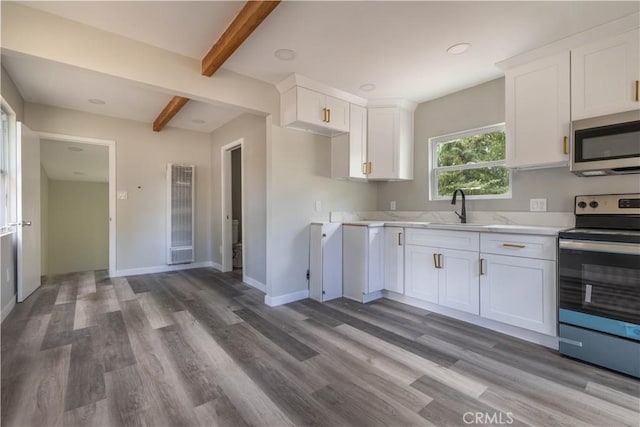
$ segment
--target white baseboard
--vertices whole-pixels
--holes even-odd
[[[243,282],[261,291],[266,293],[266,286],[265,284],[254,279],[248,276],[244,275],[243,278]]]
[[[211,267],[212,267],[220,271],[224,270],[223,269],[223,265],[215,262],[211,262]]]
[[[131,269],[118,270],[110,277],[119,277],[158,273],[175,271],[199,268],[204,268],[211,267],[216,268],[214,263],[210,261],[204,261],[206,262],[201,262],[186,264],[167,265],[150,267],[137,268]]]
[[[384,290],[383,295],[385,298],[430,311],[450,317],[479,326],[537,344],[557,350],[558,348],[558,338],[518,327],[509,325],[496,321],[475,315],[463,312],[420,300],[390,291]]]
[[[283,295],[273,297],[269,295],[265,295],[265,304],[271,307],[273,307],[305,299],[309,297],[309,290],[300,291]]]
[[[3,322],[6,318],[16,306],[16,296],[14,295],[12,299],[1,309],[1,320],[0,322]]]

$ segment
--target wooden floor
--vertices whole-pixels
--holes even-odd
[[[18,305],[2,325],[1,417],[3,426],[118,425],[181,426],[199,425],[256,426],[408,426],[413,425],[462,426],[472,424],[562,426],[640,426],[640,383],[634,379],[559,356],[556,352],[386,299],[365,306],[342,299],[323,305],[307,300],[272,309],[263,304],[263,294],[240,282],[235,274],[223,274],[211,269],[198,270],[109,279],[104,272],[89,272],[52,278],[24,303]]]

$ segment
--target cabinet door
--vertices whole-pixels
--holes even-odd
[[[479,315],[479,259],[478,252],[465,251],[445,249],[439,249],[440,254],[439,285],[438,303],[443,306]]]
[[[330,96],[326,96],[325,103],[325,108],[327,108],[327,117],[328,121],[325,125],[338,131],[349,132],[350,128],[350,107],[348,102]]]
[[[370,179],[395,179],[397,176],[397,162],[398,154],[397,140],[396,135],[399,133],[397,129],[399,112],[397,108],[393,107],[383,108],[370,108],[368,111],[368,139],[367,156],[370,163],[370,172],[367,177]]]
[[[327,124],[324,118],[324,111],[326,99],[326,95],[301,87],[297,87],[297,120],[325,127]]]
[[[385,274],[384,289],[398,293],[404,293],[404,234],[403,236],[404,229],[399,227],[385,227],[384,234],[385,232],[384,259],[385,257],[384,270]]]
[[[374,228],[369,228],[368,257],[368,278],[365,293],[369,293],[383,290],[384,284],[384,227],[376,227]]]
[[[349,142],[349,158],[348,162],[349,166],[349,177],[354,178],[367,178],[364,172],[367,159],[367,109],[353,104],[350,107],[350,119]]]
[[[640,30],[634,30],[624,34],[580,47],[571,51],[572,116],[574,120],[639,109],[640,105],[637,98],[636,83],[640,78],[639,53],[640,48],[639,44]]]
[[[555,261],[487,254],[482,253],[481,257],[484,266],[480,281],[480,316],[549,335],[556,336],[556,302]]]
[[[369,231],[368,227],[362,226],[353,226],[343,225],[343,296],[360,302],[368,287],[367,285],[369,268],[368,256],[369,240]]]
[[[310,228],[310,241],[309,290],[310,298],[320,302],[323,302],[323,279],[322,275],[323,269],[323,261],[322,257],[323,251],[323,236],[322,225],[316,224],[312,224]]]
[[[507,167],[535,167],[563,163],[568,161],[570,129],[570,64],[569,51],[506,71],[505,76],[505,89]]]
[[[405,245],[405,295],[415,298],[438,304],[438,269],[435,268],[434,255],[438,253],[437,248],[420,246]]]

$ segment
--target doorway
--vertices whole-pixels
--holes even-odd
[[[241,139],[222,147],[221,151],[222,165],[222,257],[222,268],[224,272],[233,272],[244,281],[245,275],[245,244],[246,240],[244,218],[244,167],[243,140]]]
[[[79,271],[96,270],[108,270],[109,277],[116,273],[115,216],[115,141],[104,140],[45,133],[40,133],[41,148],[41,222],[43,226],[41,240],[43,274],[61,274]]]

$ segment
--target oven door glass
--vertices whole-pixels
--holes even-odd
[[[564,247],[561,239],[559,254],[559,308],[563,309],[640,325],[640,247],[636,245],[629,245],[610,243],[569,241],[571,248]],[[619,252],[607,252],[606,249],[617,250]]]

